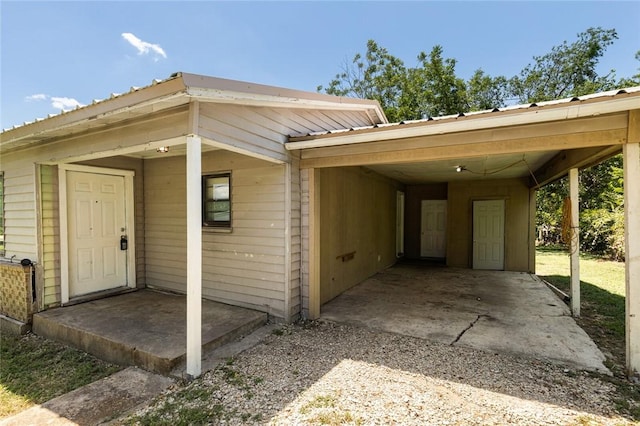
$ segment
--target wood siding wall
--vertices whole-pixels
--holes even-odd
[[[58,305],[61,301],[60,246],[59,196],[58,170],[57,166],[41,165],[40,170],[41,206],[42,252],[42,256],[41,265],[43,273],[42,282],[43,294],[41,307],[45,308]]]
[[[302,169],[300,172],[300,202],[301,224],[301,268],[300,272],[301,284],[300,290],[302,307],[301,312],[303,318],[308,318],[309,314],[309,281],[310,263],[309,218],[309,174],[314,171],[310,169]]]
[[[285,165],[277,165],[226,151],[215,151],[203,154],[202,171],[208,173],[231,171],[232,199],[232,231],[203,229],[203,296],[210,299],[263,311],[280,318],[285,318]],[[185,172],[186,162],[183,156],[145,161],[145,236],[147,285],[178,292],[186,292],[186,221]]]
[[[396,192],[400,185],[370,170],[358,167],[320,169],[320,218],[321,222],[320,237],[321,244],[320,261],[320,302],[325,303],[358,283],[395,263],[396,259],[395,247],[396,237]]]
[[[28,258],[38,262],[36,223],[36,168],[34,160],[23,154],[17,153],[2,154],[0,162],[0,171],[4,172],[4,208],[5,220],[4,224],[5,232],[5,257],[19,260],[24,258]]]
[[[291,217],[290,222],[290,237],[291,243],[290,248],[291,252],[290,259],[290,272],[289,283],[290,293],[289,298],[290,302],[288,322],[297,319],[301,313],[302,307],[301,280],[302,247],[301,236],[301,181],[299,165],[299,159],[295,156],[291,161],[291,174],[290,179],[291,183],[290,187],[291,199],[290,213]]]
[[[530,216],[530,194],[526,179],[507,179],[464,182],[450,182],[448,188],[447,247],[447,266],[468,268],[472,267],[472,235],[473,201],[478,200],[505,199],[505,270],[511,271],[532,272],[530,264],[530,251],[535,250],[534,242],[530,240],[529,220]]]

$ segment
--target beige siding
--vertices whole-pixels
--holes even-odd
[[[399,187],[396,183],[369,170],[358,167],[320,169],[320,218],[321,222],[320,235],[320,300],[323,304],[377,272],[395,263],[396,259],[395,247],[396,235],[396,192]]]
[[[54,306],[60,303],[60,245],[59,206],[59,196],[58,171],[57,166],[48,166],[44,165],[40,167],[41,211],[42,243],[42,253],[43,257],[41,263],[43,274],[43,308]]]
[[[272,130],[272,122],[255,113],[253,109],[239,106],[212,104],[202,104],[200,107],[199,134],[212,140],[221,142],[239,152],[249,154],[254,153],[267,158],[271,158],[287,162],[288,154],[284,146],[286,134]]]
[[[289,297],[290,303],[289,312],[290,320],[294,320],[300,315],[302,307],[301,292],[301,253],[302,249],[301,238],[301,179],[298,158],[293,158],[291,164],[291,180],[290,191],[291,195],[290,216],[290,245],[291,251],[289,269],[290,267],[289,286],[290,290]]]
[[[534,250],[533,241],[529,241],[530,232],[529,225],[530,205],[529,188],[525,179],[511,179],[507,180],[491,180],[468,182],[450,182],[448,188],[447,266],[471,268],[472,262],[472,213],[473,201],[478,200],[505,199],[505,270],[528,272],[530,251]]]
[[[284,167],[226,151],[216,151],[203,154],[203,173],[232,171],[232,231],[203,229],[203,296],[214,300],[264,311],[281,318],[284,318],[284,284],[285,235],[284,204],[285,198]],[[145,161],[145,236],[147,285],[179,292],[186,292],[186,221],[185,172],[186,162],[183,156]]]
[[[300,267],[301,286],[300,287],[301,313],[304,318],[308,318],[309,312],[309,256],[310,252],[309,241],[309,177],[310,169],[302,169],[300,172],[300,213],[301,217],[300,224],[301,235],[300,240],[301,244]]]
[[[2,153],[0,168],[4,173],[5,252],[5,257],[17,259],[27,258],[38,261],[36,225],[36,198],[35,194],[36,180],[36,169],[34,161],[18,153],[7,154]]]

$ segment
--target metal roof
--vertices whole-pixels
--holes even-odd
[[[363,127],[358,127],[302,134],[295,134],[289,135],[289,143],[314,140],[321,138],[330,138],[333,136],[348,136],[349,132],[358,133],[364,133],[372,131],[376,129],[398,129],[404,127],[422,126],[432,123],[439,123],[460,121],[472,117],[481,117],[496,116],[502,113],[507,113],[516,111],[537,110],[550,107],[554,107],[576,103],[580,103],[604,100],[608,98],[614,98],[629,94],[640,94],[640,86],[620,89],[574,97],[548,101],[513,105],[501,108],[434,117],[416,120],[406,120],[394,123],[384,123]]]
[[[111,126],[117,123],[174,108],[186,107],[192,101],[207,103],[232,104],[244,106],[266,107],[302,111],[324,111],[318,121],[330,116],[342,117],[327,124],[309,127],[310,130],[328,130],[354,125],[358,126],[388,122],[378,101],[341,97],[232,80],[179,72],[164,80],[153,80],[150,85],[143,87],[131,87],[127,93],[113,93],[107,99],[95,100],[89,104],[69,111],[65,111],[6,129],[0,135],[0,149],[5,150],[17,148],[53,138],[67,137],[71,135]]]
[[[193,98],[205,97],[213,95],[218,100],[224,100],[237,99],[227,93],[242,93],[246,95],[254,94],[282,99],[286,102],[299,103],[303,100],[318,104],[326,104],[326,107],[337,104],[346,107],[350,106],[357,107],[368,106],[376,111],[376,117],[372,117],[374,121],[387,122],[386,118],[377,101],[336,96],[266,85],[181,72],[177,72],[165,79],[154,79],[149,85],[141,87],[132,86],[126,93],[111,93],[107,99],[94,99],[89,105],[79,106],[70,110],[63,110],[59,113],[40,118],[36,118],[32,121],[27,121],[2,130],[3,133],[57,117],[72,114],[80,110],[85,110],[93,106],[106,103],[149,88],[178,79],[183,81],[186,92]]]

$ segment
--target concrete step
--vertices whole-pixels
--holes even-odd
[[[107,361],[119,364],[136,366],[166,375],[176,368],[186,358],[186,300],[184,296],[148,290],[135,292],[46,311],[34,315],[33,330],[35,334],[71,345]],[[267,322],[267,314],[211,301],[202,300],[202,341],[203,351],[209,351],[250,333]]]

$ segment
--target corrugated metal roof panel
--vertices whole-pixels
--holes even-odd
[[[455,120],[468,117],[475,117],[483,115],[496,114],[520,110],[525,110],[535,108],[541,108],[566,104],[573,102],[581,102],[595,99],[618,96],[624,94],[640,93],[640,86],[625,88],[568,98],[533,103],[510,105],[505,107],[488,110],[476,111],[450,115],[433,117],[417,120],[407,120],[399,122],[378,124],[370,126],[344,129],[354,131],[364,131],[379,128],[387,128],[398,127],[408,125],[417,125],[428,122],[437,122],[447,120]],[[315,132],[313,134],[301,135],[290,135],[290,139],[323,136],[341,133],[340,131],[332,130],[333,131]]]

